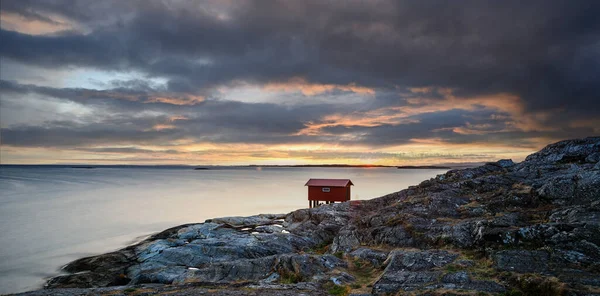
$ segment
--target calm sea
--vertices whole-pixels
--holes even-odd
[[[102,167],[91,169],[72,168],[67,166],[0,166],[0,294],[19,292],[41,288],[46,278],[57,275],[61,266],[77,258],[115,250],[137,241],[148,235],[179,224],[204,221],[209,218],[225,216],[252,215],[262,213],[285,213],[308,206],[306,189],[303,185],[310,178],[350,178],[355,185],[352,189],[352,199],[370,199],[403,189],[446,171],[443,170],[402,170],[391,168],[221,168],[206,170],[194,170],[189,167]]]

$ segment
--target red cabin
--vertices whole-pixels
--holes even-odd
[[[309,207],[312,208],[318,206],[320,201],[323,201],[327,204],[338,202],[342,202],[350,200],[351,196],[351,190],[350,186],[354,184],[348,179],[309,179],[305,186],[308,186],[308,193]]]

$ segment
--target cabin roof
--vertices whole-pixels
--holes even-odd
[[[339,187],[346,187],[349,185],[354,185],[351,181],[350,179],[312,179],[311,177],[305,185],[306,186],[318,186]]]

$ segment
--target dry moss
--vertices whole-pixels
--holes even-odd
[[[561,296],[565,294],[566,285],[560,281],[555,277],[546,277],[536,274],[519,274],[517,275],[513,275],[509,280],[515,287],[521,291],[524,296],[542,295],[553,296]]]
[[[371,287],[377,280],[383,272],[383,270],[374,266],[371,262],[357,258],[353,258],[348,260],[348,271],[355,279],[355,281],[351,288],[353,293],[370,293]]]

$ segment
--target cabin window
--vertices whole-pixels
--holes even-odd
[[[322,190],[322,192],[330,192],[330,188],[326,187],[323,187]]]

